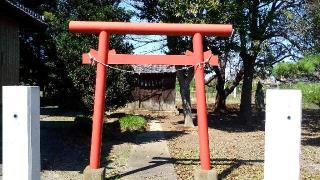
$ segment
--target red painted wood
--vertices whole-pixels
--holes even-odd
[[[103,123],[105,103],[105,95],[106,79],[107,67],[102,65],[103,64],[97,64],[96,79],[94,106],[93,120],[92,129],[91,146],[90,155],[90,166],[92,169],[96,169],[100,167],[101,146],[102,138]],[[108,33],[104,31],[102,31],[99,35],[99,41],[98,48],[99,52],[97,56],[101,61],[102,62],[107,64],[108,62]]]
[[[187,51],[185,55],[136,55],[120,54],[116,54],[116,50],[111,50],[109,51],[108,60],[108,64],[157,64],[178,65],[195,65],[199,62],[196,62],[193,54],[191,51]],[[85,64],[91,64],[91,62],[88,53],[84,53],[82,56],[82,63]],[[215,66],[219,65],[218,64],[218,56],[212,56],[210,61],[210,65]],[[94,49],[90,49],[90,55],[98,59],[97,56],[98,52]],[[204,53],[204,58],[205,60],[209,58],[212,54],[210,50]]]
[[[119,22],[111,22],[89,21],[69,21],[69,29],[71,32],[92,33],[98,33],[101,31],[106,31],[112,34],[126,34],[155,35],[187,35],[191,36],[197,33],[201,33],[202,35],[213,36],[222,36],[226,37],[231,35],[233,30],[232,25],[226,24],[228,25],[220,24],[184,24],[162,23],[141,23]]]
[[[203,65],[201,66],[197,66],[197,68],[195,68],[195,72],[196,94],[197,111],[198,129],[199,139],[200,155],[200,159],[201,169],[204,170],[209,170],[211,169],[210,160],[210,151],[209,147],[208,130],[208,122],[207,117],[205,89],[204,72],[204,67]],[[193,45],[194,53],[193,53],[195,57],[197,62],[201,62],[204,59],[203,46],[202,42],[203,38],[201,34],[200,33],[196,33],[193,38]]]
[[[212,66],[219,66],[218,59],[219,61],[218,56],[212,55],[212,51],[210,50],[209,50],[205,52],[204,53],[203,57],[205,61],[209,59],[210,57],[209,64]],[[191,51],[187,50],[185,54],[188,56],[194,56],[194,53]]]
[[[195,61],[193,57],[192,56],[180,55],[136,55],[118,54],[113,54],[115,55],[110,55],[110,64],[159,64],[178,65],[194,65]]]

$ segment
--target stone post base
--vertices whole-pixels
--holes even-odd
[[[84,177],[83,180],[105,180],[105,168],[93,169],[92,169],[88,166],[87,166],[84,171],[83,173]]]
[[[217,174],[215,170],[211,169],[212,170],[196,170],[194,173],[194,179],[197,180],[217,180],[218,178],[217,179]]]

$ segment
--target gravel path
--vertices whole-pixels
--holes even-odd
[[[138,135],[136,139],[137,143],[133,148],[130,155],[127,165],[127,170],[120,175],[121,179],[126,180],[149,179],[162,180],[176,180],[176,175],[173,164],[170,161],[171,157],[168,148],[166,140],[164,140],[164,135],[161,126],[158,121],[154,120],[149,123],[150,128],[148,132]]]

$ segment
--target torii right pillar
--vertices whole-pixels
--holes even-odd
[[[194,56],[199,65],[195,67],[195,73],[196,93],[197,113],[198,127],[200,158],[201,169],[195,171],[194,176],[195,180],[213,180],[217,179],[217,173],[212,169],[211,171],[210,154],[209,142],[208,133],[208,123],[206,101],[205,89],[204,70],[204,64],[202,63],[204,58],[203,51],[203,37],[201,33],[195,33],[193,37],[193,50]]]

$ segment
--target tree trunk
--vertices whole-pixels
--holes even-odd
[[[177,77],[179,82],[180,88],[180,93],[182,101],[184,117],[184,124],[185,126],[194,127],[194,125],[192,117],[192,113],[190,95],[190,83],[193,77],[194,73],[194,68],[187,68],[189,69],[177,71]],[[181,53],[186,51],[188,43],[190,46],[191,42],[187,42],[185,41],[180,37],[167,36],[167,44],[169,51],[168,55],[169,54],[181,54]],[[177,64],[176,69],[180,69],[184,66],[178,65]]]
[[[218,93],[218,90],[217,92],[215,101],[214,110],[216,112],[223,112],[227,109],[226,106],[226,97],[224,93]]]
[[[185,126],[194,127],[194,125],[192,117],[192,112],[190,96],[190,83],[193,77],[193,69],[190,70],[192,71],[188,70],[187,72],[182,71],[178,71],[177,74],[178,79],[180,87],[180,93],[182,101],[184,117],[184,124]]]
[[[240,69],[232,83],[232,85],[224,89],[225,83],[224,75],[223,77],[222,74],[219,68],[220,67],[215,67],[214,70],[216,74],[217,79],[217,83],[216,87],[217,91],[216,100],[214,108],[214,111],[222,111],[227,110],[226,103],[226,99],[234,90],[239,84],[243,77],[244,70],[243,69],[243,68]]]
[[[263,87],[262,83],[259,81],[258,81],[256,90],[255,95],[255,106],[256,110],[260,113],[264,108],[265,105],[264,100],[265,95],[264,97]]]
[[[240,123],[243,124],[251,124],[252,122],[252,109],[251,105],[252,101],[252,84],[254,69],[254,62],[255,58],[251,56],[247,55],[244,55],[240,57],[243,59],[244,71],[243,83],[242,88],[241,95],[240,114]]]
[[[224,75],[223,74],[225,73],[221,73],[219,67],[214,67],[214,70],[217,76],[217,81],[216,88],[217,92],[216,97],[214,108],[214,111],[217,112],[226,110],[226,96],[224,87],[225,83]]]

